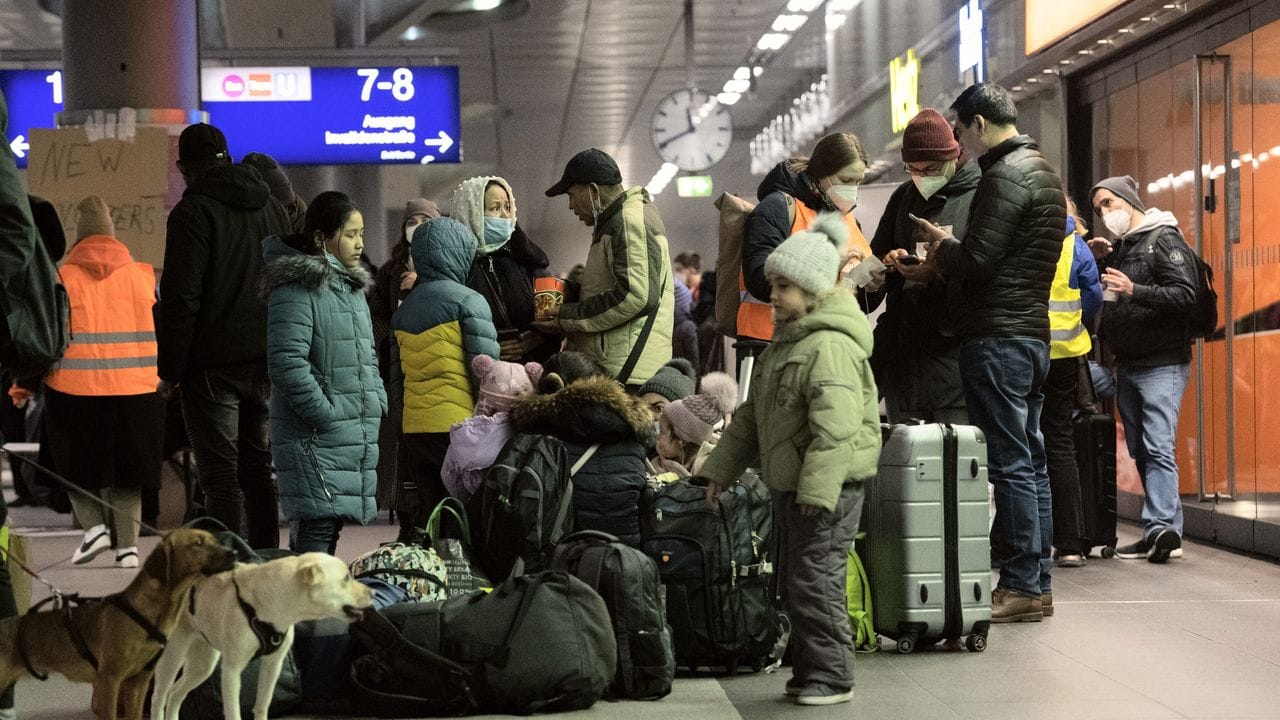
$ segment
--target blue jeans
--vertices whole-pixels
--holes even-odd
[[[1050,589],[1052,530],[1051,494],[1042,435],[1038,426],[1043,402],[1042,386],[1049,368],[1049,350],[1047,342],[1032,338],[983,337],[963,342],[960,367],[969,417],[987,439],[989,478],[995,492],[996,516],[991,541],[1002,561],[998,585],[1035,598]]]
[[[1179,492],[1179,479],[1175,451],[1178,418],[1183,394],[1189,379],[1189,363],[1148,367],[1122,366],[1118,368],[1117,404],[1124,427],[1127,447],[1137,466],[1143,484],[1145,496],[1142,513],[1145,537],[1150,537],[1159,530],[1170,526],[1180,537],[1183,533],[1183,512]]]
[[[344,524],[342,520],[337,518],[324,518],[320,519],[306,519],[290,521],[290,550],[296,553],[315,552],[320,552],[332,555],[336,554],[336,548],[341,530]]]

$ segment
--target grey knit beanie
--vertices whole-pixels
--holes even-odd
[[[1089,194],[1091,205],[1093,196],[1098,189],[1107,189],[1141,212],[1145,212],[1145,207],[1139,198],[1137,181],[1132,177],[1127,175],[1107,178],[1096,183],[1091,189]]]
[[[643,395],[647,393],[655,393],[662,396],[671,402],[693,394],[696,390],[697,374],[695,369],[690,362],[682,358],[674,358],[661,368],[637,391],[637,395]]]
[[[723,419],[724,413],[716,399],[706,395],[692,395],[675,401],[664,407],[663,414],[671,425],[672,431],[681,441],[700,445],[711,437],[716,424]]]
[[[795,233],[777,247],[767,258],[765,266],[766,274],[782,276],[813,295],[824,295],[836,286],[842,253],[848,239],[848,229],[843,218],[839,213],[820,213],[808,229]]]

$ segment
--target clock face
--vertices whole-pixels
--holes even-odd
[[[674,92],[662,99],[657,106],[651,121],[651,140],[658,154],[664,161],[674,164],[682,171],[691,172],[704,170],[713,166],[725,156],[731,143],[733,131],[728,108],[717,101],[715,97],[699,90],[686,88]]]

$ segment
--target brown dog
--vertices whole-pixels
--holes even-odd
[[[92,711],[99,720],[115,720],[119,701],[127,719],[141,719],[143,703],[155,662],[164,646],[159,636],[168,637],[176,623],[186,595],[199,577],[232,569],[235,561],[234,552],[221,546],[212,534],[203,530],[181,529],[168,533],[147,559],[131,583],[119,595],[74,606],[68,615],[59,609],[39,612],[0,621],[0,688],[32,673],[58,672],[72,681],[93,683]],[[97,669],[85,655],[96,661]]]

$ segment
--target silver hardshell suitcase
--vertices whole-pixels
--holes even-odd
[[[877,476],[867,488],[867,566],[873,601],[874,623],[877,633],[896,640],[899,652],[909,653],[918,645],[931,645],[943,640],[956,645],[963,636],[968,650],[978,652],[985,650],[991,611],[990,549],[988,531],[988,491],[987,450],[984,435],[977,427],[940,424],[901,424],[887,427]]]

